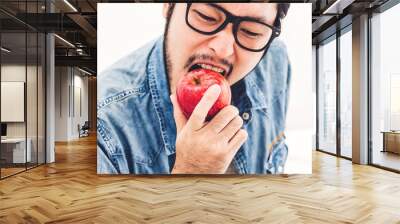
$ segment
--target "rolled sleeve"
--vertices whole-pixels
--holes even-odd
[[[285,142],[285,136],[283,135],[279,142],[273,147],[267,163],[267,173],[274,174],[280,174],[284,172],[284,168],[287,158],[288,152],[288,148]]]

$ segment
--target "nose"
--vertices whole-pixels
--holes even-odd
[[[234,52],[234,48],[235,40],[233,35],[232,30],[233,29],[232,24],[228,24],[223,30],[212,36],[210,42],[209,40],[208,47],[220,58],[227,58],[233,54]]]

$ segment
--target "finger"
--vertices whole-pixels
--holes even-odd
[[[220,133],[221,138],[228,140],[226,141],[231,141],[235,134],[239,131],[243,124],[243,121],[241,117],[239,116],[237,116],[230,122],[229,123]]]
[[[193,130],[198,130],[203,127],[203,124],[205,120],[209,110],[210,110],[220,95],[221,89],[218,85],[215,84],[208,88],[208,89],[204,94],[202,98],[196,106],[189,119],[188,122],[189,127]]]
[[[229,148],[231,153],[234,154],[238,153],[237,152],[243,144],[247,139],[248,135],[246,131],[244,129],[240,129],[234,136],[228,144],[228,148]]]
[[[207,127],[213,130],[213,132],[218,133],[220,133],[234,118],[238,116],[239,112],[239,111],[235,106],[229,105],[225,107],[220,111],[218,112],[216,116],[212,119]],[[235,133],[237,131],[236,129]],[[232,136],[234,134],[233,132]]]
[[[184,126],[187,122],[187,120],[180,107],[177,101],[176,95],[174,94],[170,96],[172,104],[173,104],[173,110],[175,122],[177,130],[177,133],[181,133],[180,132]]]

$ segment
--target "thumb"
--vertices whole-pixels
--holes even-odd
[[[173,105],[174,117],[175,121],[177,130],[177,133],[181,133],[180,132],[183,128],[187,122],[187,120],[180,107],[176,97],[176,94],[174,94],[170,96]]]

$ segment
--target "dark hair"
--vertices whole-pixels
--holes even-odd
[[[288,10],[290,6],[290,3],[278,3],[277,18],[282,19],[287,15]]]
[[[276,19],[280,19],[281,20],[286,16],[290,6],[290,3],[277,3],[277,7],[278,7],[277,11],[277,15]],[[168,21],[172,14],[173,10],[175,6],[175,3],[169,3],[170,6],[169,7],[167,15],[167,21]]]

